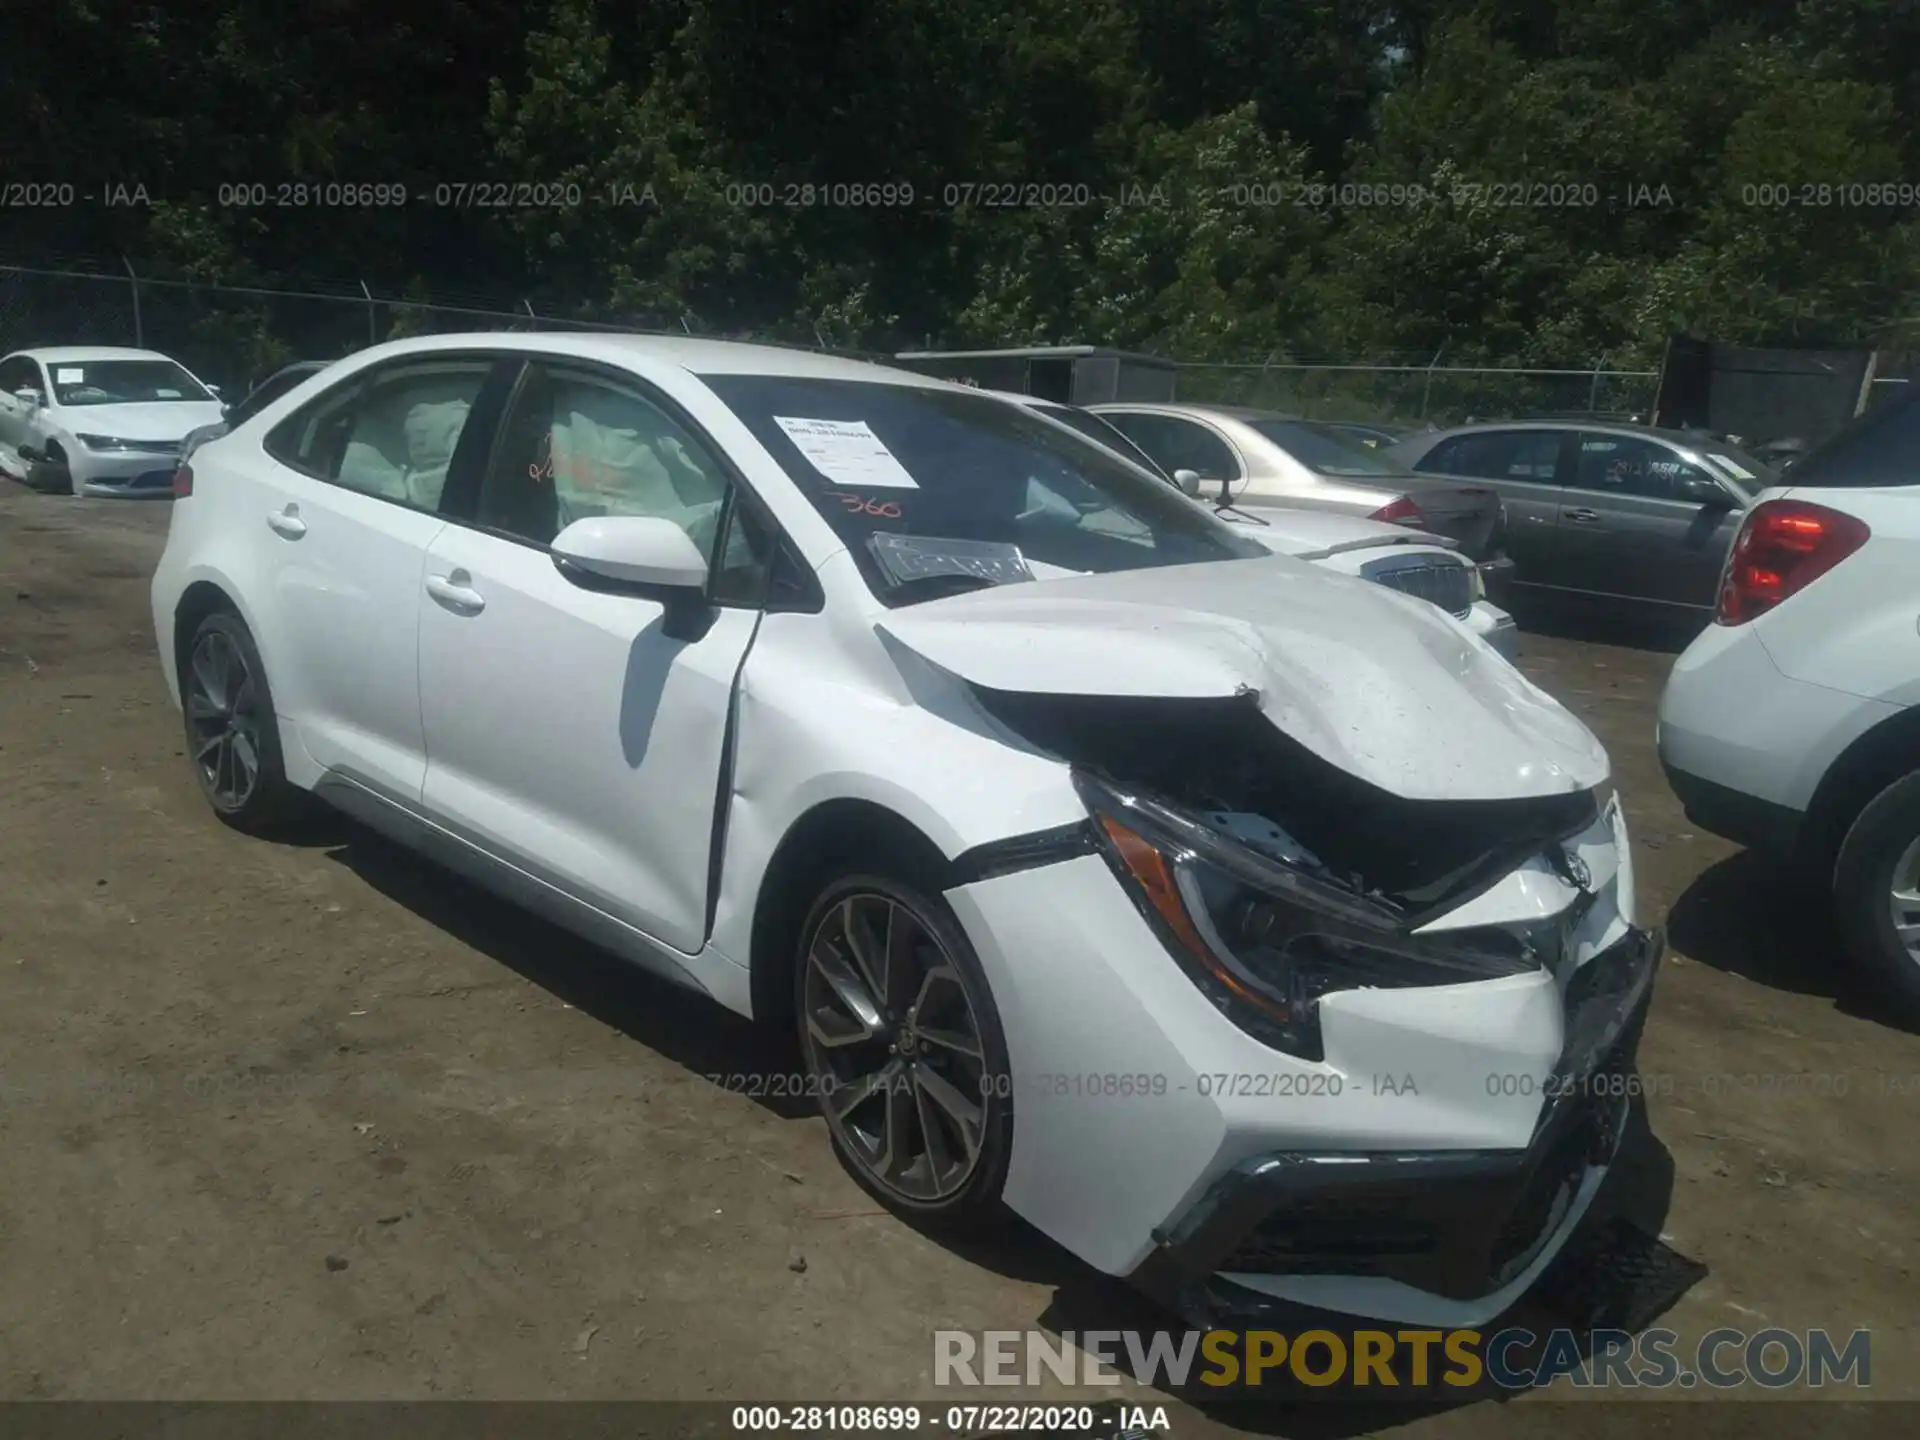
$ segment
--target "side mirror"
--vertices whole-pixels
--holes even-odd
[[[14,392],[17,398],[32,408],[38,408],[44,404],[44,398],[41,391],[35,387],[28,386],[19,388]]]
[[[1680,497],[1686,502],[1708,507],[1730,510],[1736,508],[1736,502],[1725,489],[1713,480],[1702,477],[1685,477],[1679,483]]]
[[[1181,491],[1190,497],[1198,498],[1201,492],[1201,477],[1197,471],[1186,468],[1174,470],[1172,478]]]
[[[569,525],[554,539],[550,548],[554,558],[602,578],[632,585],[643,585],[676,590],[700,590],[708,579],[707,561],[683,529],[671,521],[655,517],[603,516],[580,519]]]

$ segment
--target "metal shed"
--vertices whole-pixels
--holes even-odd
[[[1157,357],[1098,346],[1059,346],[959,351],[912,351],[899,353],[893,358],[902,367],[935,377],[986,388],[1033,395],[1038,398],[1079,406],[1118,401],[1163,402],[1174,399],[1176,364]]]

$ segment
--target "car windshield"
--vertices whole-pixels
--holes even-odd
[[[227,424],[237,427],[325,367],[321,365],[298,365],[287,367],[266,378],[229,412]]]
[[[1050,418],[1070,427],[1094,441],[1133,461],[1151,473],[1171,483],[1162,468],[1117,428],[1096,414],[1072,407],[1047,404],[1035,407]]]
[[[898,384],[791,377],[708,375],[702,380],[756,436],[843,539],[875,594],[890,607],[971,589],[1068,573],[1095,573],[1266,556],[1266,548],[1240,537],[1170,486],[1016,405],[991,396]]]
[[[79,406],[136,403],[208,402],[214,397],[178,364],[164,360],[81,360],[48,364],[55,401],[62,406]]]
[[[1301,421],[1262,419],[1248,422],[1254,430],[1310,469],[1330,476],[1375,478],[1404,477],[1412,472],[1389,456],[1331,428]]]

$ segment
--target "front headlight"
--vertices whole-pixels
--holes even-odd
[[[1109,864],[1187,975],[1230,1020],[1257,1039],[1303,1059],[1324,1059],[1317,1002],[1329,992],[1360,988],[1400,988],[1461,983],[1538,970],[1548,958],[1536,940],[1489,926],[1429,936],[1412,933],[1406,913],[1385,899],[1362,894],[1325,874],[1269,822],[1259,850],[1220,827],[1231,821],[1257,831],[1257,817],[1200,817],[1076,770],[1075,783],[1094,819],[1096,836]]]
[[[77,433],[76,438],[89,449],[102,452],[122,451],[135,448],[138,442],[112,437]]]

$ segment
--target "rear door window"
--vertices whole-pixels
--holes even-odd
[[[1507,479],[1550,485],[1555,479],[1563,432],[1542,430],[1481,432],[1442,442],[1418,465],[1419,469],[1448,474],[1491,479]]]
[[[492,366],[486,359],[437,359],[399,361],[326,393],[278,424],[266,437],[265,448],[276,460],[312,477],[421,510],[434,511],[468,415]]]

